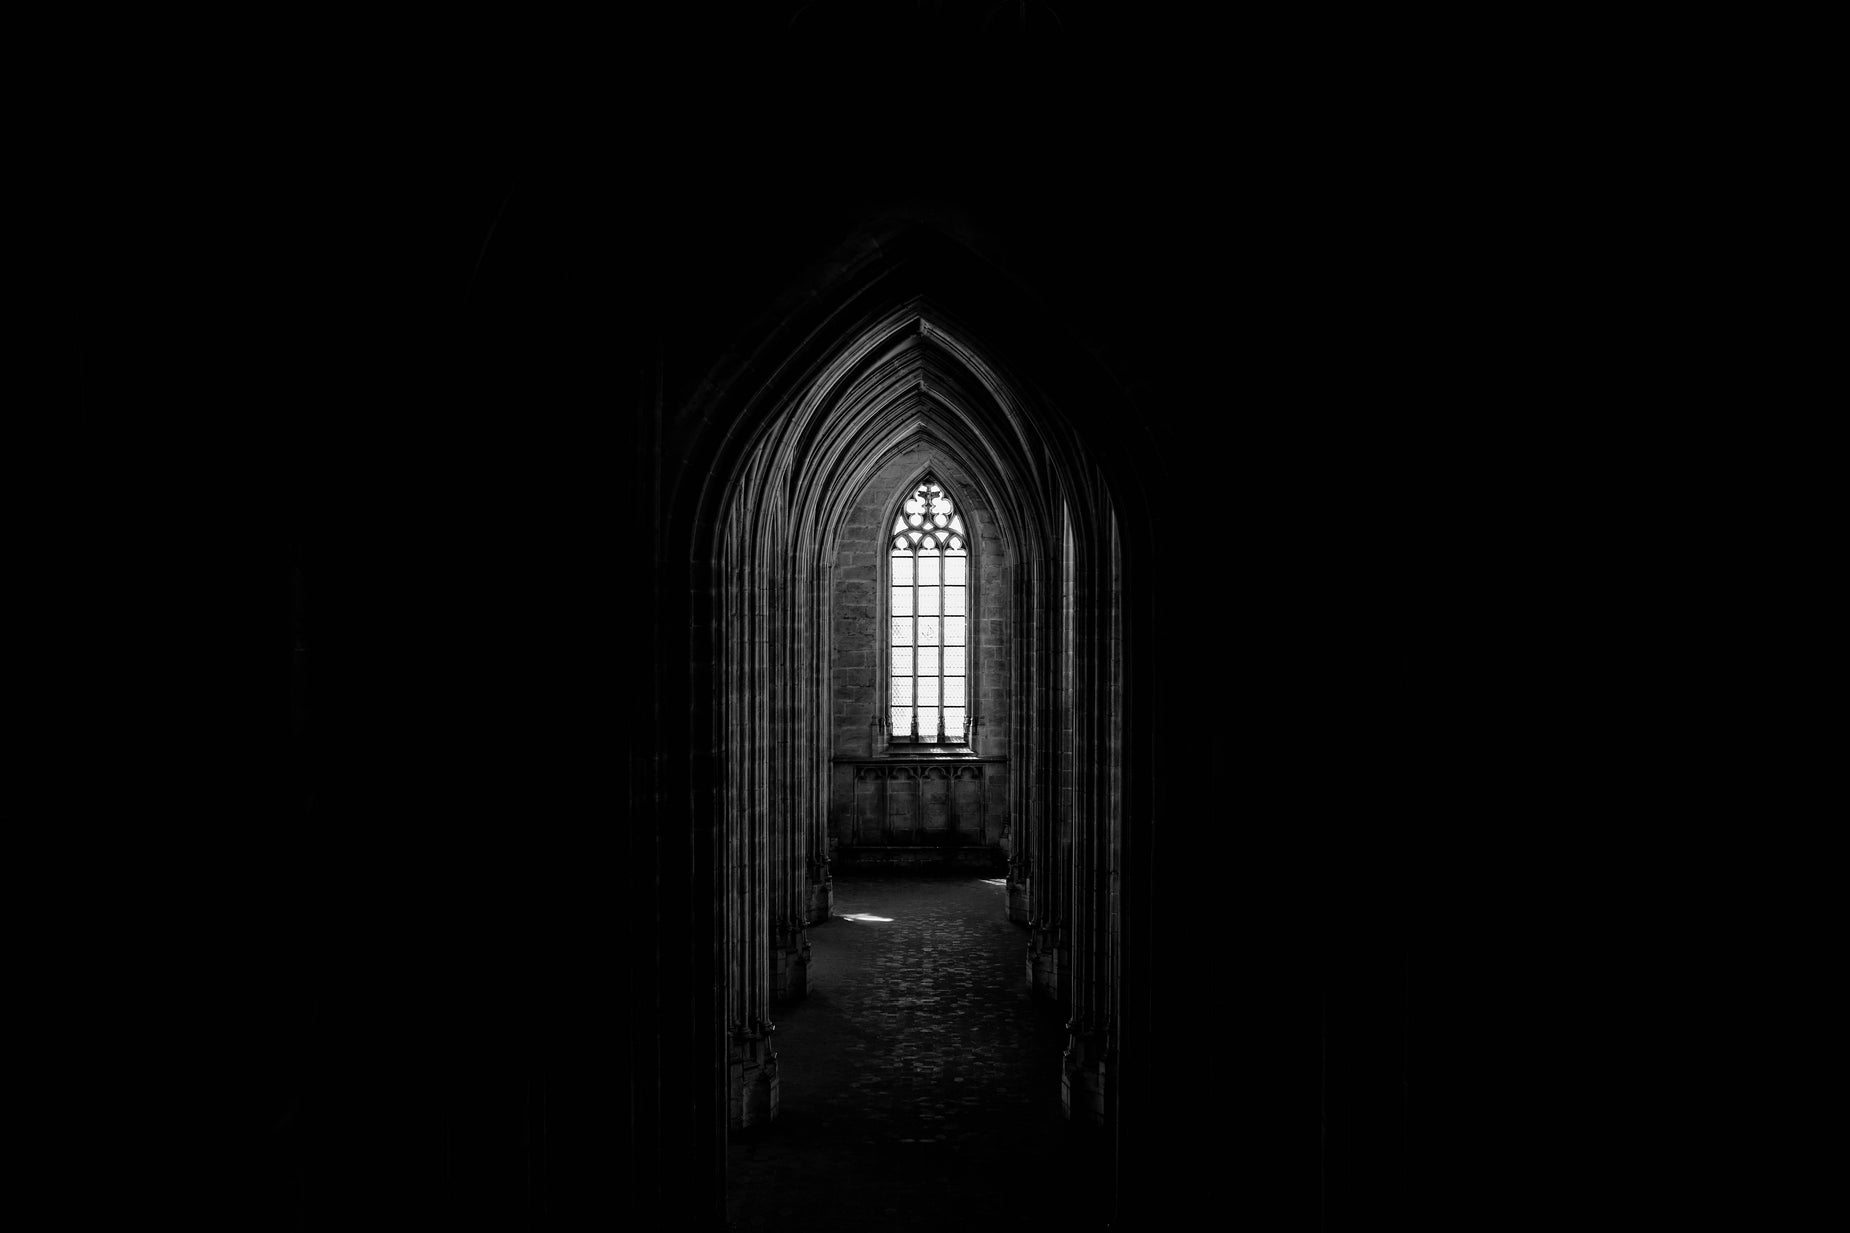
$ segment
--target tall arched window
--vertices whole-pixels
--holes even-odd
[[[889,607],[890,627],[889,739],[895,743],[962,744],[966,741],[968,708],[969,542],[963,519],[941,485],[928,474],[901,503],[891,527]]]

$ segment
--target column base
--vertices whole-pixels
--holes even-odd
[[[1031,921],[1032,899],[1030,885],[1025,877],[1018,876],[1017,871],[1012,867],[1006,876],[1007,896],[1007,918],[1012,922],[1025,925]]]
[[[811,948],[805,929],[799,926],[788,931],[782,941],[774,944],[771,949],[771,995],[774,1003],[785,1003],[801,999],[807,995]]]
[[[1111,1112],[1111,1081],[1112,1059],[1102,1033],[1073,1030],[1063,1057],[1061,1088],[1062,1109],[1069,1122],[1082,1127],[1102,1130],[1109,1123]]]
[[[733,1032],[729,1060],[729,1127],[736,1132],[770,1124],[777,1115],[779,1089],[778,1056],[771,1046],[770,1037],[775,1029],[771,1024],[760,1023],[755,1030]]]
[[[833,888],[830,864],[826,862],[819,862],[811,868],[807,885],[805,901],[805,925],[815,925],[825,923],[830,917],[833,907]]]
[[[1060,1001],[1067,984],[1071,951],[1060,945],[1054,932],[1043,926],[1030,925],[1030,938],[1027,957],[1027,971],[1030,988],[1036,994],[1056,1002]]]

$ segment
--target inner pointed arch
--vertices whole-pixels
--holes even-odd
[[[975,636],[971,535],[956,496],[937,477],[937,468],[928,464],[900,494],[887,525],[888,727],[891,742],[962,747],[968,743]]]

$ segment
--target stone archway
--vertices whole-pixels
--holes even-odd
[[[856,704],[832,691],[831,657],[852,630],[835,616],[853,597],[832,574],[842,537],[871,484],[920,464],[956,471],[991,509],[1001,551],[986,610],[1009,631],[996,642],[1007,710],[985,739],[1004,775],[1012,908],[1028,926],[1026,977],[1069,1016],[1063,1092],[1071,1117],[1102,1131],[1116,1129],[1118,1057],[1126,1037],[1124,958],[1130,844],[1141,782],[1128,590],[1139,534],[1122,525],[1141,499],[1134,469],[1104,447],[1115,405],[1018,301],[998,312],[996,282],[938,236],[913,230],[895,235],[843,275],[822,306],[771,331],[754,352],[715,376],[698,408],[712,460],[681,493],[694,599],[694,710],[696,827],[710,827],[719,997],[715,1018],[727,1125],[747,1128],[775,1117],[778,1091],[773,1005],[804,993],[808,925],[826,905],[836,707]]]

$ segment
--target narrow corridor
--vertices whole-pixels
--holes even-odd
[[[1109,1177],[1069,1182],[1079,1155],[1059,1108],[1060,1055],[1065,1039],[1056,1010],[1033,1000],[1023,971],[1027,932],[1005,919],[1005,888],[977,873],[873,875],[837,872],[834,917],[812,930],[811,989],[807,999],[781,1009],[776,1039],[781,1071],[780,1114],[768,1129],[734,1135],[728,1149],[728,1224],[740,1233],[836,1233],[933,1228],[968,1233],[1030,1227],[1093,1228],[1103,1203],[1092,1203],[1093,1222],[1061,1222],[1060,1195],[1108,1195]]]

